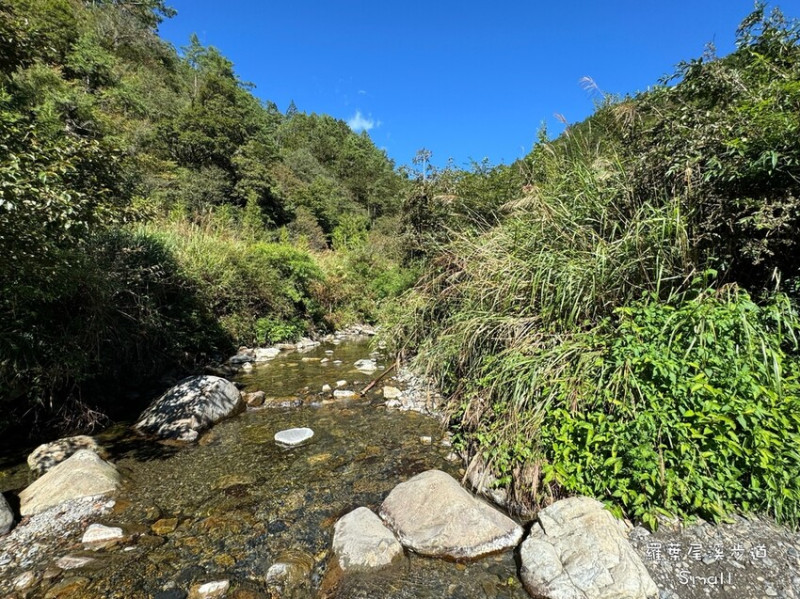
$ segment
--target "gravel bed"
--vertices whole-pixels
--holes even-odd
[[[0,596],[10,592],[14,576],[26,570],[40,570],[74,543],[79,532],[88,525],[88,521],[110,511],[115,502],[104,497],[88,497],[67,501],[24,520],[6,535],[0,538]]]

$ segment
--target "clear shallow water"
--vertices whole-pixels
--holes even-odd
[[[263,389],[270,398],[304,397],[306,404],[295,408],[269,408],[248,412],[216,425],[196,446],[166,447],[126,435],[121,428],[110,432],[112,458],[125,478],[114,513],[100,519],[103,524],[121,526],[131,538],[115,548],[91,553],[98,561],[92,566],[65,574],[87,578],[78,596],[85,597],[152,597],[167,589],[187,591],[192,584],[224,579],[232,581],[228,596],[251,597],[441,598],[527,597],[517,579],[512,552],[468,564],[457,564],[410,555],[400,566],[380,573],[339,578],[327,572],[334,525],[339,517],[362,504],[376,511],[393,486],[426,469],[439,468],[459,477],[458,466],[444,460],[451,449],[441,444],[442,427],[435,419],[412,412],[387,411],[373,394],[362,400],[321,403],[320,386],[347,380],[345,388],[357,390],[382,371],[366,375],[351,368],[354,361],[369,356],[367,343],[322,346],[304,354],[285,354],[239,378],[248,391]],[[314,565],[307,582],[279,591],[266,585],[266,570],[289,552]],[[276,431],[293,427],[310,427],[316,434],[307,444],[289,449],[278,447],[272,439]],[[36,589],[29,597],[45,596],[47,588]],[[432,444],[423,443],[419,437],[431,436]]]

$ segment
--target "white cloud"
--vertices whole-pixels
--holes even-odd
[[[354,116],[349,119],[347,124],[354,132],[365,131],[369,131],[375,127],[381,125],[380,120],[376,123],[372,118],[363,116],[358,109]]]

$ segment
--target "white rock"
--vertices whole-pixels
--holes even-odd
[[[105,543],[117,540],[124,537],[123,529],[119,527],[110,527],[95,523],[87,528],[82,538],[81,542],[84,544],[90,544]]]
[[[383,386],[383,395],[384,399],[390,400],[392,399],[396,399],[402,396],[402,391],[396,387],[390,386]]]
[[[76,556],[68,555],[58,559],[55,563],[56,566],[64,570],[74,569],[83,567],[95,561],[94,558],[83,556]]]
[[[281,352],[280,348],[274,347],[269,347],[265,348],[256,348],[254,354],[254,358],[256,362],[262,362],[267,361],[273,359],[278,356]]]
[[[377,365],[375,361],[371,359],[362,359],[354,362],[354,367],[358,370],[364,372],[372,372],[377,370]]]
[[[349,390],[338,389],[333,391],[334,398],[341,399],[355,398],[357,395],[355,391]]]
[[[403,548],[391,531],[385,527],[379,517],[366,507],[360,507],[340,518],[337,522],[334,529],[333,550],[337,558],[339,566],[343,571],[372,569],[387,566],[403,555]]]
[[[321,389],[321,390],[323,393],[327,393],[331,391],[331,386],[328,384],[324,384]]]
[[[243,371],[247,372],[251,372],[254,368],[252,363],[250,362],[244,362],[241,367]]]
[[[553,599],[607,599],[623,597],[627,599],[650,599],[658,596],[658,590],[638,555],[627,541],[625,524],[612,516],[599,501],[587,497],[574,497],[559,501],[539,512],[539,522],[533,525],[530,535],[522,545],[520,553],[521,566],[520,573],[524,586],[532,596]]]
[[[279,444],[287,446],[295,446],[304,442],[313,437],[314,433],[312,429],[303,427],[304,428],[293,428],[280,431],[274,435],[274,440]]]
[[[339,388],[343,387],[348,384],[346,380],[339,380],[337,381],[336,382],[336,386]]]
[[[220,580],[207,583],[200,585],[195,585],[191,587],[188,597],[188,599],[218,599],[224,596],[230,588],[230,582],[227,580]]]
[[[431,445],[432,443],[432,437],[430,436],[420,436],[419,439],[421,443],[427,445]]]

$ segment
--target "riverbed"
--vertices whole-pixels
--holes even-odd
[[[196,584],[226,579],[230,584],[229,597],[289,597],[440,598],[445,597],[514,599],[527,597],[517,578],[517,568],[512,551],[469,563],[453,563],[408,554],[398,566],[370,575],[362,574],[341,578],[332,572],[330,548],[336,519],[361,505],[376,511],[392,487],[416,474],[436,467],[460,478],[462,464],[452,460],[452,448],[439,420],[416,412],[386,409],[381,395],[382,383],[363,398],[334,401],[322,385],[359,391],[383,369],[382,356],[373,354],[380,369],[368,374],[354,369],[353,363],[370,355],[368,341],[362,339],[322,345],[305,352],[288,352],[237,377],[245,392],[263,390],[269,404],[291,404],[295,407],[253,409],[216,425],[194,445],[170,446],[146,441],[129,433],[129,423],[119,423],[99,436],[125,480],[111,512],[77,526],[31,563],[4,571],[0,591],[10,593],[9,582],[25,570],[34,572],[38,582],[26,592],[26,597],[182,598]],[[122,527],[126,537],[114,546],[88,553],[80,544],[82,529],[93,522]],[[272,438],[277,431],[294,427],[309,427],[315,432],[312,440],[296,448],[280,448]],[[267,572],[277,562],[299,563],[304,571],[294,580],[268,585]],[[63,555],[91,557],[87,566],[64,571],[52,565]],[[23,467],[11,468],[0,482],[10,488],[25,474]],[[54,593],[69,586],[68,596]],[[386,385],[401,385],[387,377]]]

